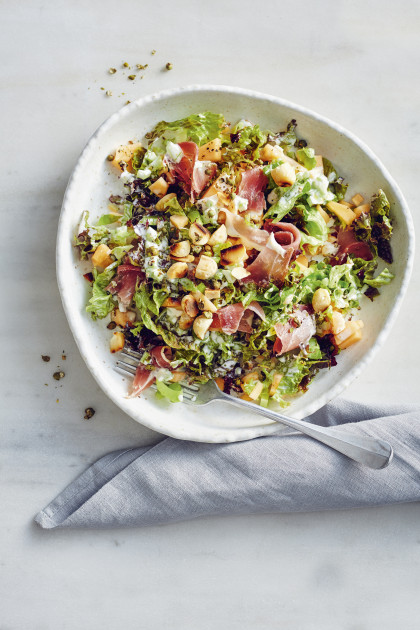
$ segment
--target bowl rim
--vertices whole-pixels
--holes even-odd
[[[94,132],[79,155],[66,187],[59,217],[56,245],[56,272],[58,286],[63,307],[67,320],[80,353],[93,377],[104,392],[116,405],[136,421],[153,430],[162,433],[162,427],[149,420],[140,408],[138,413],[134,414],[127,407],[124,399],[105,388],[95,368],[95,361],[83,351],[79,337],[78,328],[71,315],[71,302],[67,294],[65,266],[61,255],[62,247],[68,238],[62,219],[69,206],[75,183],[89,155],[91,148],[102,135],[120,119],[151,103],[155,103],[182,94],[202,92],[216,92],[239,95],[285,107],[325,124],[350,140],[364,152],[375,164],[384,179],[393,192],[400,206],[407,230],[408,236],[406,264],[400,287],[388,316],[374,344],[363,356],[332,388],[321,395],[305,409],[305,417],[310,415],[338,396],[364,369],[383,345],[396,319],[409,283],[413,265],[415,241],[413,221],[406,201],[398,185],[382,162],[370,148],[354,134],[330,119],[308,108],[279,97],[273,96],[257,91],[239,87],[208,84],[194,84],[164,90],[143,96],[129,104],[123,106],[107,118]],[[182,439],[209,442],[229,442],[245,440],[278,432],[276,424],[258,427],[248,427],[232,428],[224,433],[219,426],[214,428],[215,439],[209,439],[208,435],[202,438],[182,433]],[[179,438],[179,432],[172,430],[170,423],[164,433],[172,437]]]

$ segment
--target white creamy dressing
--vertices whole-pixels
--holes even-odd
[[[166,237],[161,238],[160,242],[156,242],[158,235],[156,230],[150,226],[146,227],[143,223],[138,223],[135,227],[135,232],[144,240],[145,254],[145,258],[144,269],[147,277],[160,282],[165,276],[165,272],[160,268],[161,258],[159,254],[168,248],[168,242]],[[151,247],[159,252],[156,254],[149,254],[148,251]]]
[[[155,370],[154,369],[153,373],[157,381],[167,381],[171,379],[172,378],[172,374],[170,370],[165,368],[159,368]]]

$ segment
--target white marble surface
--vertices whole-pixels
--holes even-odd
[[[250,87],[306,105],[351,129],[377,152],[399,183],[413,211],[418,226],[418,188],[420,91],[418,82],[420,5],[413,0],[338,3],[333,0],[289,2],[214,1],[206,4],[187,0],[168,2],[91,0],[86,2],[25,0],[0,5],[2,168],[1,172],[3,280],[1,390],[0,630],[59,630],[116,628],[161,630],[254,629],[293,628],[297,630],[390,630],[398,626],[407,630],[418,628],[420,609],[418,582],[420,567],[419,504],[317,514],[214,518],[138,531],[42,531],[32,523],[33,514],[102,453],[127,445],[151,442],[159,437],[128,418],[103,396],[82,362],[66,324],[55,282],[54,245],[58,214],[66,182],[79,153],[94,128],[127,100],[168,87],[207,82]],[[387,346],[346,394],[353,399],[420,402],[418,351],[419,274],[415,271],[407,298]],[[143,80],[129,81],[121,73],[121,62],[150,63]],[[97,413],[90,422],[83,420],[83,409],[92,405]],[[59,384],[51,378],[57,365],[67,373]],[[171,72],[162,71],[167,60],[175,65]],[[51,363],[42,363],[40,354],[51,354]],[[117,66],[118,74],[111,77],[105,70]],[[114,91],[108,99],[99,87]]]

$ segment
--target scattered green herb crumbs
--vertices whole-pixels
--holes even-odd
[[[91,419],[95,413],[96,413],[94,409],[89,407],[90,408],[86,408],[85,411],[84,419],[87,420]]]
[[[173,64],[169,62],[166,65],[166,69],[169,70],[173,69]]]
[[[125,61],[122,65],[124,66],[122,67],[128,68],[130,67],[128,63],[126,62]]]
[[[58,381],[65,377],[65,373],[62,371],[58,371],[53,374],[53,378]]]
[[[107,157],[108,162],[109,161],[113,161],[115,159],[115,155],[111,154],[110,153]]]
[[[108,97],[112,96],[112,92],[109,90],[106,91],[106,96]]]
[[[142,70],[146,69],[148,66],[148,64],[143,65],[141,64],[136,64],[137,69]]]
[[[155,55],[156,54],[156,50],[154,48],[151,52],[151,55]]]
[[[130,80],[135,80],[136,76],[134,75],[129,75],[128,78]]]
[[[117,70],[116,68],[109,68],[109,74],[114,74],[118,71]]]

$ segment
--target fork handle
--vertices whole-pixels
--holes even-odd
[[[390,462],[393,456],[392,446],[386,441],[374,438],[352,434],[344,434],[335,427],[321,427],[301,420],[297,420],[246,401],[225,395],[221,392],[223,400],[237,406],[245,407],[253,412],[285,425],[317,440],[353,460],[370,468],[377,469],[385,468]]]

